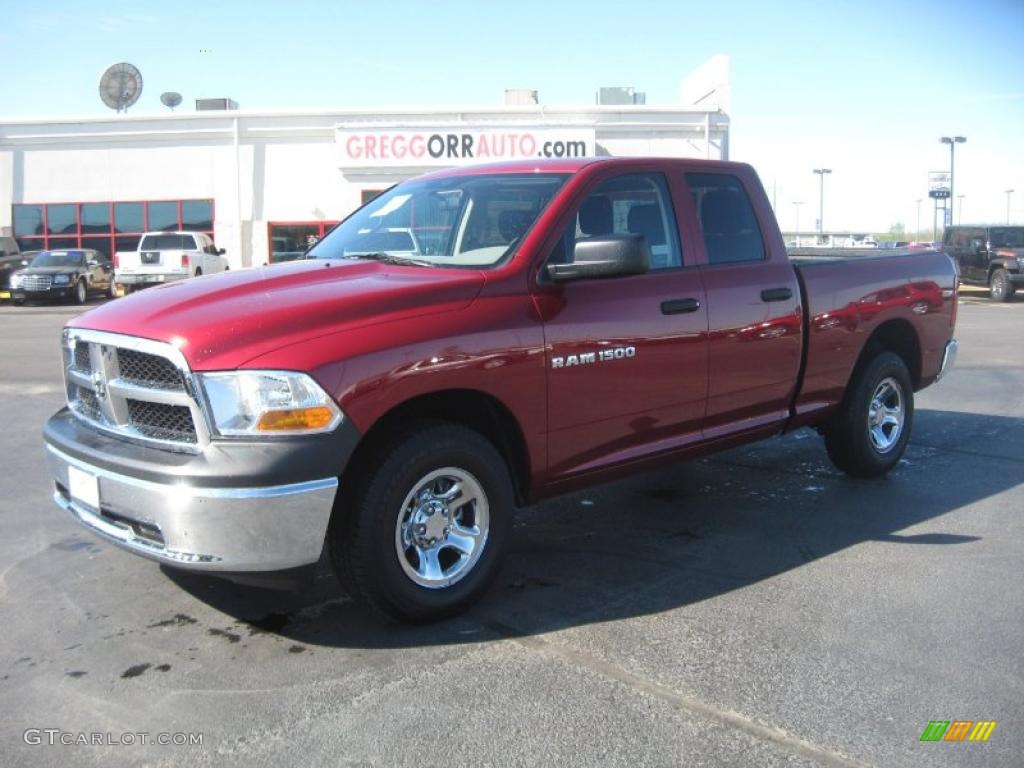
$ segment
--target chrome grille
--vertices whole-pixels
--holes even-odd
[[[90,347],[88,343],[77,344],[74,350],[73,357],[73,367],[80,371],[91,374],[91,362]]]
[[[126,439],[176,450],[195,452],[209,441],[209,431],[197,397],[191,373],[180,351],[171,345],[139,338],[96,331],[69,329],[64,332],[65,377],[69,406],[76,415],[96,428]]]
[[[48,275],[27,275],[22,277],[21,288],[27,291],[46,291],[51,288],[52,278]]]
[[[130,422],[139,432],[148,437],[161,440],[171,440],[195,444],[197,438],[191,412],[187,407],[129,399],[127,401]]]
[[[184,389],[184,383],[181,371],[168,359],[155,355],[128,349],[119,348],[117,352],[118,362],[121,378],[144,386],[163,389]]]

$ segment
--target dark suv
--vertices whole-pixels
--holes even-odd
[[[964,283],[989,286],[992,299],[1005,302],[1011,299],[1017,287],[1024,286],[1024,226],[966,225],[946,228],[943,244],[945,251],[955,259]]]

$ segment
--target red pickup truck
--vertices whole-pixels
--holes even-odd
[[[897,463],[911,434],[914,392],[937,381],[953,362],[958,279],[952,260],[941,251],[791,262],[757,174],[744,164],[674,159],[601,158],[512,163],[442,171],[401,183],[352,214],[298,261],[169,284],[98,307],[67,324],[62,343],[68,402],[44,427],[57,503],[92,530],[125,548],[171,566],[230,575],[291,569],[329,558],[347,590],[386,616],[423,621],[460,611],[480,596],[498,571],[515,507],[667,461],[686,459],[806,426],[818,427],[835,466],[855,476],[881,476]]]

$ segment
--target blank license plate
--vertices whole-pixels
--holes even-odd
[[[72,466],[68,466],[69,489],[72,500],[77,501],[89,507],[98,511],[100,507],[98,480],[96,476]]]

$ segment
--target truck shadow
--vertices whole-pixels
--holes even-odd
[[[821,439],[809,430],[548,501],[522,511],[516,521],[507,563],[492,590],[474,610],[455,619],[423,627],[386,626],[363,612],[337,588],[327,574],[299,593],[246,588],[217,579],[166,570],[167,576],[198,599],[236,618],[239,625],[313,646],[360,648],[392,648],[477,642],[510,635],[528,635],[662,612],[713,599],[869,541],[892,547],[895,560],[904,545],[970,547],[980,536],[948,532],[939,517],[1024,483],[1024,420],[946,411],[918,410],[911,444],[902,463],[886,478],[868,481],[849,479],[830,466]]]

